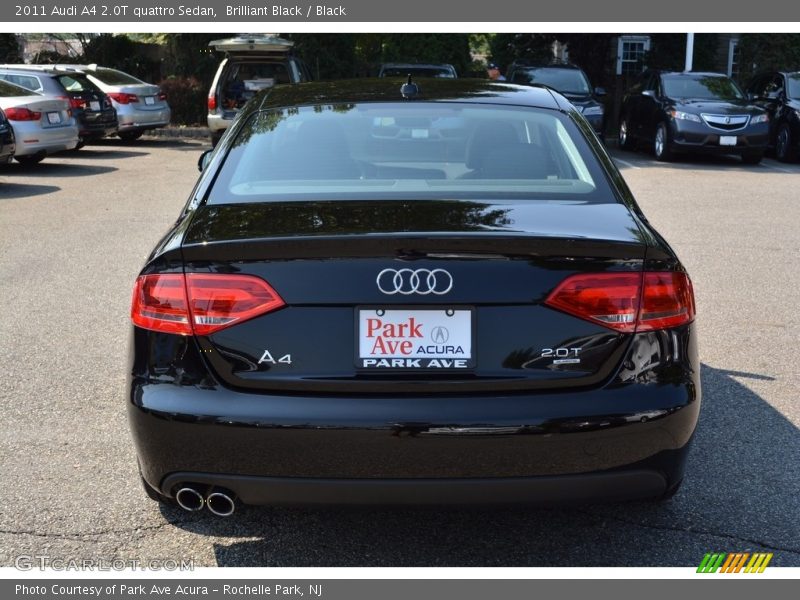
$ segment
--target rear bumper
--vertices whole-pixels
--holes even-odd
[[[162,109],[155,110],[131,109],[128,107],[123,106],[117,109],[118,127],[118,132],[131,132],[151,130],[169,125],[171,118],[171,109],[167,107]]]
[[[653,470],[641,469],[615,472],[546,477],[438,479],[325,479],[262,477],[182,472],[169,474],[161,486],[168,490],[178,489],[187,482],[202,486],[216,487],[231,491],[245,504],[262,505],[409,505],[524,504],[539,505],[622,500],[660,496],[666,492],[668,481],[664,474]]]
[[[365,395],[286,393],[249,393],[224,387],[214,379],[194,339],[147,332],[134,328],[128,402],[129,419],[143,479],[169,497],[183,484],[208,484],[230,489],[246,503],[323,503],[530,502],[557,503],[569,501],[612,500],[659,495],[680,481],[700,410],[699,369],[694,324],[671,330],[669,335],[637,334],[619,371],[602,387],[567,391],[489,394],[385,394]],[[164,369],[144,377],[144,373],[164,362]],[[136,348],[147,348],[155,354],[137,356]]]

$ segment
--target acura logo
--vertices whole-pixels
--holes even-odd
[[[376,282],[379,290],[386,295],[400,294],[405,295],[417,294],[424,295],[432,294],[437,295],[443,295],[451,291],[453,284],[453,279],[450,273],[443,269],[419,269],[415,270],[405,268],[401,269],[384,269],[377,275]]]
[[[730,124],[731,120],[730,116],[725,118],[725,123],[728,124]]]

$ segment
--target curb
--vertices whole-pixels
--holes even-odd
[[[208,127],[164,127],[162,128],[147,131],[144,135],[151,137],[168,138],[175,139],[179,138],[198,139],[210,139],[210,133]]]

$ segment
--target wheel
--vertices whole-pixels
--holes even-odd
[[[760,163],[764,155],[764,151],[757,151],[753,152],[747,152],[743,153],[741,159],[744,164],[752,165],[756,165]]]
[[[674,156],[673,153],[669,147],[669,137],[667,124],[663,122],[657,125],[654,140],[654,152],[656,160],[661,161],[668,161],[672,160]]]
[[[139,139],[143,135],[144,131],[130,131],[128,132],[118,132],[118,135],[121,140],[127,142],[131,142]]]
[[[219,142],[224,132],[222,131],[213,131],[210,135],[211,140],[212,148],[216,146]]]
[[[45,154],[35,154],[31,155],[15,156],[14,158],[21,164],[27,166],[37,164],[41,162],[45,158]]]
[[[619,128],[618,139],[618,144],[621,149],[630,150],[634,149],[634,144],[629,132],[629,128],[627,118],[623,117],[620,122]]]
[[[795,154],[794,141],[792,137],[791,129],[787,122],[780,125],[776,138],[775,154],[777,159],[782,162],[792,162],[795,158]]]

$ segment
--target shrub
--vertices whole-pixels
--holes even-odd
[[[158,84],[167,95],[168,101],[172,110],[172,123],[182,125],[205,125],[207,112],[207,88],[197,79],[193,77],[169,77]]]

